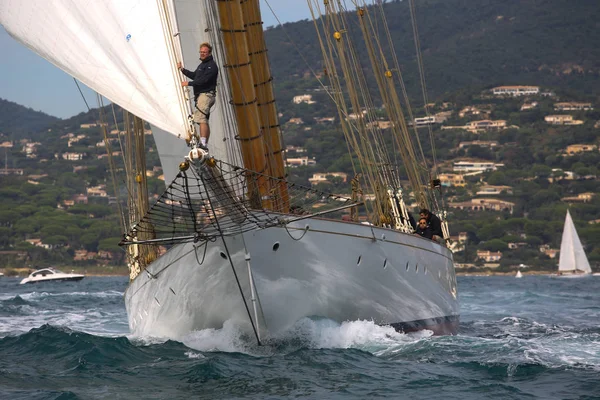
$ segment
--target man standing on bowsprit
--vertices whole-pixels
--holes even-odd
[[[184,68],[181,62],[178,62],[177,66],[182,73],[192,81],[182,81],[181,86],[192,86],[193,88],[195,103],[195,110],[193,116],[193,121],[199,124],[200,130],[200,147],[204,150],[208,150],[207,145],[210,134],[210,129],[208,122],[211,108],[215,103],[218,68],[212,56],[212,46],[208,43],[202,43],[199,48],[200,58],[201,62],[195,71],[193,72]]]

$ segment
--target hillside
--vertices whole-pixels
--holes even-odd
[[[415,3],[428,91],[431,98],[438,98],[444,94],[470,87],[480,88],[503,84],[531,84],[567,88],[597,98],[600,90],[600,37],[597,33],[600,23],[600,8],[596,1],[538,0],[475,1],[471,0],[422,0]],[[278,88],[290,87],[288,80],[294,80],[296,86],[306,86],[297,78],[308,76],[311,68],[318,72],[322,70],[321,53],[312,21],[302,21],[266,30],[266,35],[273,72]],[[384,7],[400,63],[409,88],[414,93],[418,83],[408,1],[388,1]],[[301,58],[307,58],[309,65]]]
[[[27,137],[36,138],[38,133],[45,129],[50,125],[60,120],[60,119],[7,100],[0,98],[0,133],[13,140],[22,137],[27,134]]]
[[[422,0],[417,3],[420,29],[430,99],[437,101],[431,112],[447,114],[447,119],[432,126],[441,173],[461,179],[461,184],[445,186],[451,235],[466,238],[455,255],[455,261],[468,264],[478,260],[477,251],[502,252],[501,267],[507,269],[522,262],[537,268],[554,269],[557,261],[548,255],[559,246],[565,211],[569,207],[595,269],[600,265],[600,142],[600,116],[599,77],[600,55],[598,35],[592,35],[598,23],[598,11],[592,2],[509,0],[505,2],[453,0]],[[116,206],[107,200],[116,194],[109,178],[100,129],[82,126],[98,121],[99,108],[62,121],[6,101],[0,101],[0,132],[9,135],[0,141],[23,139],[41,142],[26,153],[23,142],[4,149],[11,173],[0,177],[0,187],[3,209],[0,213],[0,250],[26,254],[27,262],[71,263],[77,252],[86,251],[90,254],[110,253],[114,263],[123,259],[115,245],[120,237]],[[305,21],[267,30],[267,34],[285,145],[300,146],[301,152],[288,151],[287,157],[308,157],[317,164],[288,169],[289,181],[307,186],[314,173],[344,173],[352,177],[353,169],[341,134],[335,110],[308,72],[322,68],[312,23]],[[389,2],[385,5],[408,86],[415,91],[416,83],[407,2]],[[482,89],[511,84],[534,85],[551,94],[514,97],[494,96]],[[150,193],[157,194],[165,188],[158,168],[158,157],[149,139],[148,150]],[[576,124],[553,124],[544,118],[565,111],[557,109],[557,102],[578,102],[586,107],[568,111]],[[467,161],[496,164],[492,169],[462,175],[454,170],[454,162]],[[340,179],[318,183],[315,188],[326,192],[348,193],[349,185]],[[485,120],[504,123],[500,129],[469,129],[469,125]],[[315,104],[293,104],[292,96],[313,93]],[[105,197],[89,195],[89,203],[72,204],[90,191],[103,190]],[[49,252],[27,241],[36,238],[55,248]],[[22,264],[23,258],[0,261],[0,267]],[[489,190],[495,191],[493,196],[486,209],[475,204],[489,198]],[[82,265],[98,263],[98,257],[78,261]],[[82,154],[80,159],[67,159],[65,152]],[[112,121],[112,106],[101,111]],[[428,140],[424,140],[424,153],[431,158]],[[309,65],[295,51],[297,45]],[[121,112],[116,108],[116,120],[121,121]]]

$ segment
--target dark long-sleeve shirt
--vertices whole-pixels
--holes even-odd
[[[435,214],[431,213],[430,212],[428,219],[428,224],[432,231],[433,235],[437,235],[438,236],[443,237],[443,235],[441,225],[441,220]]]
[[[218,68],[212,56],[209,56],[198,65],[197,69],[193,72],[184,68],[180,69],[182,73],[191,80],[187,83],[193,87],[195,101],[201,93],[205,93],[215,91],[217,82],[218,72]]]
[[[418,225],[415,232],[417,234],[428,239],[432,239],[433,237],[433,233],[430,227],[430,226],[423,227],[419,226]]]

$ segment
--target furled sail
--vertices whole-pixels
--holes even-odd
[[[169,11],[175,9],[170,2],[122,0],[118,1],[38,0],[0,0],[0,22],[14,38],[38,54],[105,97],[143,119],[173,135],[185,137],[187,129],[188,106],[180,85],[181,77],[176,68],[176,55],[178,50],[169,31],[170,20]]]
[[[228,76],[224,71],[224,51],[219,31],[216,27],[218,23],[215,7],[210,7],[203,1],[174,0],[173,4],[175,20],[171,26],[172,36],[178,39],[181,51],[183,64],[190,70],[195,69],[199,63],[199,44],[209,42],[213,47],[213,55],[221,71],[218,81],[216,103],[211,110],[210,121],[211,130],[210,145],[211,155],[220,160],[224,160],[236,165],[241,165],[242,161],[240,156],[239,145],[235,139],[238,129],[231,104],[230,85]],[[178,165],[188,150],[186,144],[159,128],[153,125],[152,130],[163,168],[165,182],[171,182],[179,172]],[[190,91],[189,108],[191,111],[193,95]],[[180,79],[186,79],[180,74]]]
[[[567,272],[582,271],[585,273],[591,273],[591,268],[571,217],[569,211],[567,211],[564,226],[561,244],[559,262],[559,272]]]

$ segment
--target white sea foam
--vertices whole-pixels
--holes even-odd
[[[255,337],[243,332],[242,329],[229,321],[220,329],[208,329],[194,332],[186,336],[182,341],[185,345],[196,350],[205,351],[239,352],[256,355],[270,354],[274,351],[291,351],[304,347],[316,349],[358,349],[370,352],[377,355],[396,348],[432,336],[432,331],[424,331],[408,334],[398,333],[394,328],[387,326],[380,326],[371,321],[350,321],[339,324],[331,320],[304,318],[296,323],[290,330],[281,333],[265,342],[266,346],[258,348]]]
[[[37,300],[45,298],[68,297],[82,297],[101,298],[122,297],[125,293],[113,290],[107,290],[109,291],[95,292],[62,292],[58,293],[44,292],[38,292],[34,291],[29,293],[24,293],[19,296],[25,300]]]

